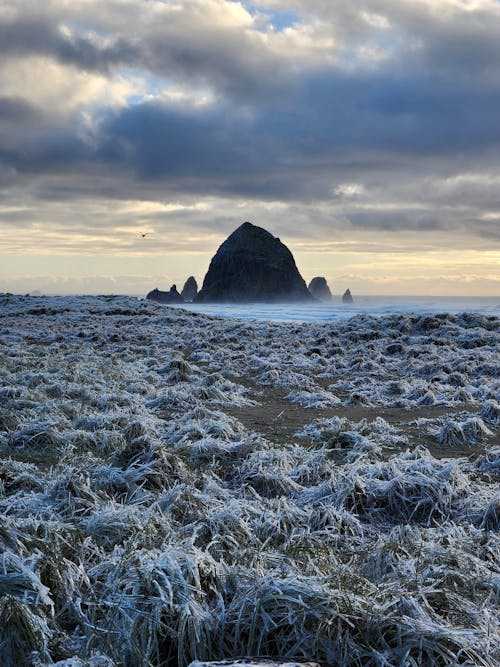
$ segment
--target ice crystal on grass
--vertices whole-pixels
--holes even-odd
[[[496,425],[500,424],[500,405],[494,400],[486,401],[481,411],[480,415],[483,419],[485,421],[491,424]]]
[[[18,665],[31,665],[35,654],[44,660],[49,660],[49,641],[51,634],[47,620],[44,616],[37,613],[32,606],[9,594],[3,594],[0,598],[0,642],[2,661],[6,667],[14,667]]]
[[[52,448],[56,449],[60,447],[65,443],[59,431],[54,428],[54,424],[50,423],[36,422],[27,425],[23,428],[13,432],[10,437],[10,442],[13,447],[19,447],[44,448],[48,449]]]
[[[330,392],[319,390],[313,390],[309,391],[304,391],[296,390],[289,393],[286,398],[294,403],[298,403],[307,408],[330,407],[340,404],[341,400]]]
[[[500,447],[491,447],[485,454],[478,458],[475,464],[478,470],[484,472],[493,474],[500,475]]]
[[[438,430],[430,429],[430,433],[434,435],[437,441],[441,444],[447,446],[472,446],[481,442],[492,433],[486,426],[480,417],[472,417],[462,422],[454,420],[446,420]]]

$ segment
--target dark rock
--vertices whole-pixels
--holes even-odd
[[[342,297],[342,302],[345,303],[353,303],[353,298],[351,294],[350,289],[347,289],[344,293]]]
[[[229,236],[219,248],[212,260],[201,290],[196,298],[197,302],[280,302],[309,301],[314,300],[297,268],[292,254],[282,242],[263,229],[246,222]]]
[[[192,302],[196,298],[198,291],[198,286],[196,281],[194,277],[190,276],[186,281],[182,290],[181,295],[184,301]]]
[[[332,295],[326,280],[324,277],[314,277],[311,281],[308,287],[309,291],[313,297],[319,300],[327,302],[331,301]]]
[[[182,297],[178,292],[175,283],[170,289],[170,291],[161,291],[156,288],[147,294],[146,299],[152,300],[161,303],[183,303],[184,301]]]

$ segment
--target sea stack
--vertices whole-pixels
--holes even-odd
[[[183,299],[177,290],[175,283],[170,289],[170,291],[161,291],[156,288],[147,294],[146,299],[152,300],[161,303],[181,303],[184,301]]]
[[[313,297],[321,301],[330,302],[332,298],[332,295],[326,280],[324,277],[314,277],[311,281],[308,287],[309,291]]]
[[[281,241],[264,229],[254,225],[246,221],[230,235],[217,251],[211,262],[201,290],[196,298],[196,302],[225,302],[232,303],[313,301],[312,297],[296,266],[292,253]]]
[[[191,302],[195,299],[198,292],[198,286],[196,281],[194,277],[190,276],[186,281],[183,288],[181,292],[181,296],[184,301]]]
[[[345,303],[353,303],[353,298],[349,288],[344,293],[342,297],[342,302]]]

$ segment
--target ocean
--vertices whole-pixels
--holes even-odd
[[[448,297],[408,296],[356,296],[353,304],[342,304],[338,298],[329,304],[316,303],[310,304],[268,304],[264,303],[246,304],[184,304],[180,306],[171,306],[206,314],[248,320],[263,320],[281,322],[322,322],[342,320],[360,314],[379,316],[395,313],[407,313],[414,312],[419,314],[448,312],[449,313],[472,312],[500,317],[500,297]]]

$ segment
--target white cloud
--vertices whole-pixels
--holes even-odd
[[[28,56],[15,59],[7,59],[0,70],[0,90],[2,96],[16,98],[21,97],[32,105],[44,111],[52,117],[56,117],[92,106],[105,104],[109,106],[124,105],[129,97],[135,92],[136,81],[120,75],[109,77],[96,73],[81,71],[72,66],[63,65],[45,56]]]
[[[362,184],[356,183],[342,183],[336,186],[335,186],[333,191],[334,195],[345,197],[355,197],[363,194],[364,188]]]

